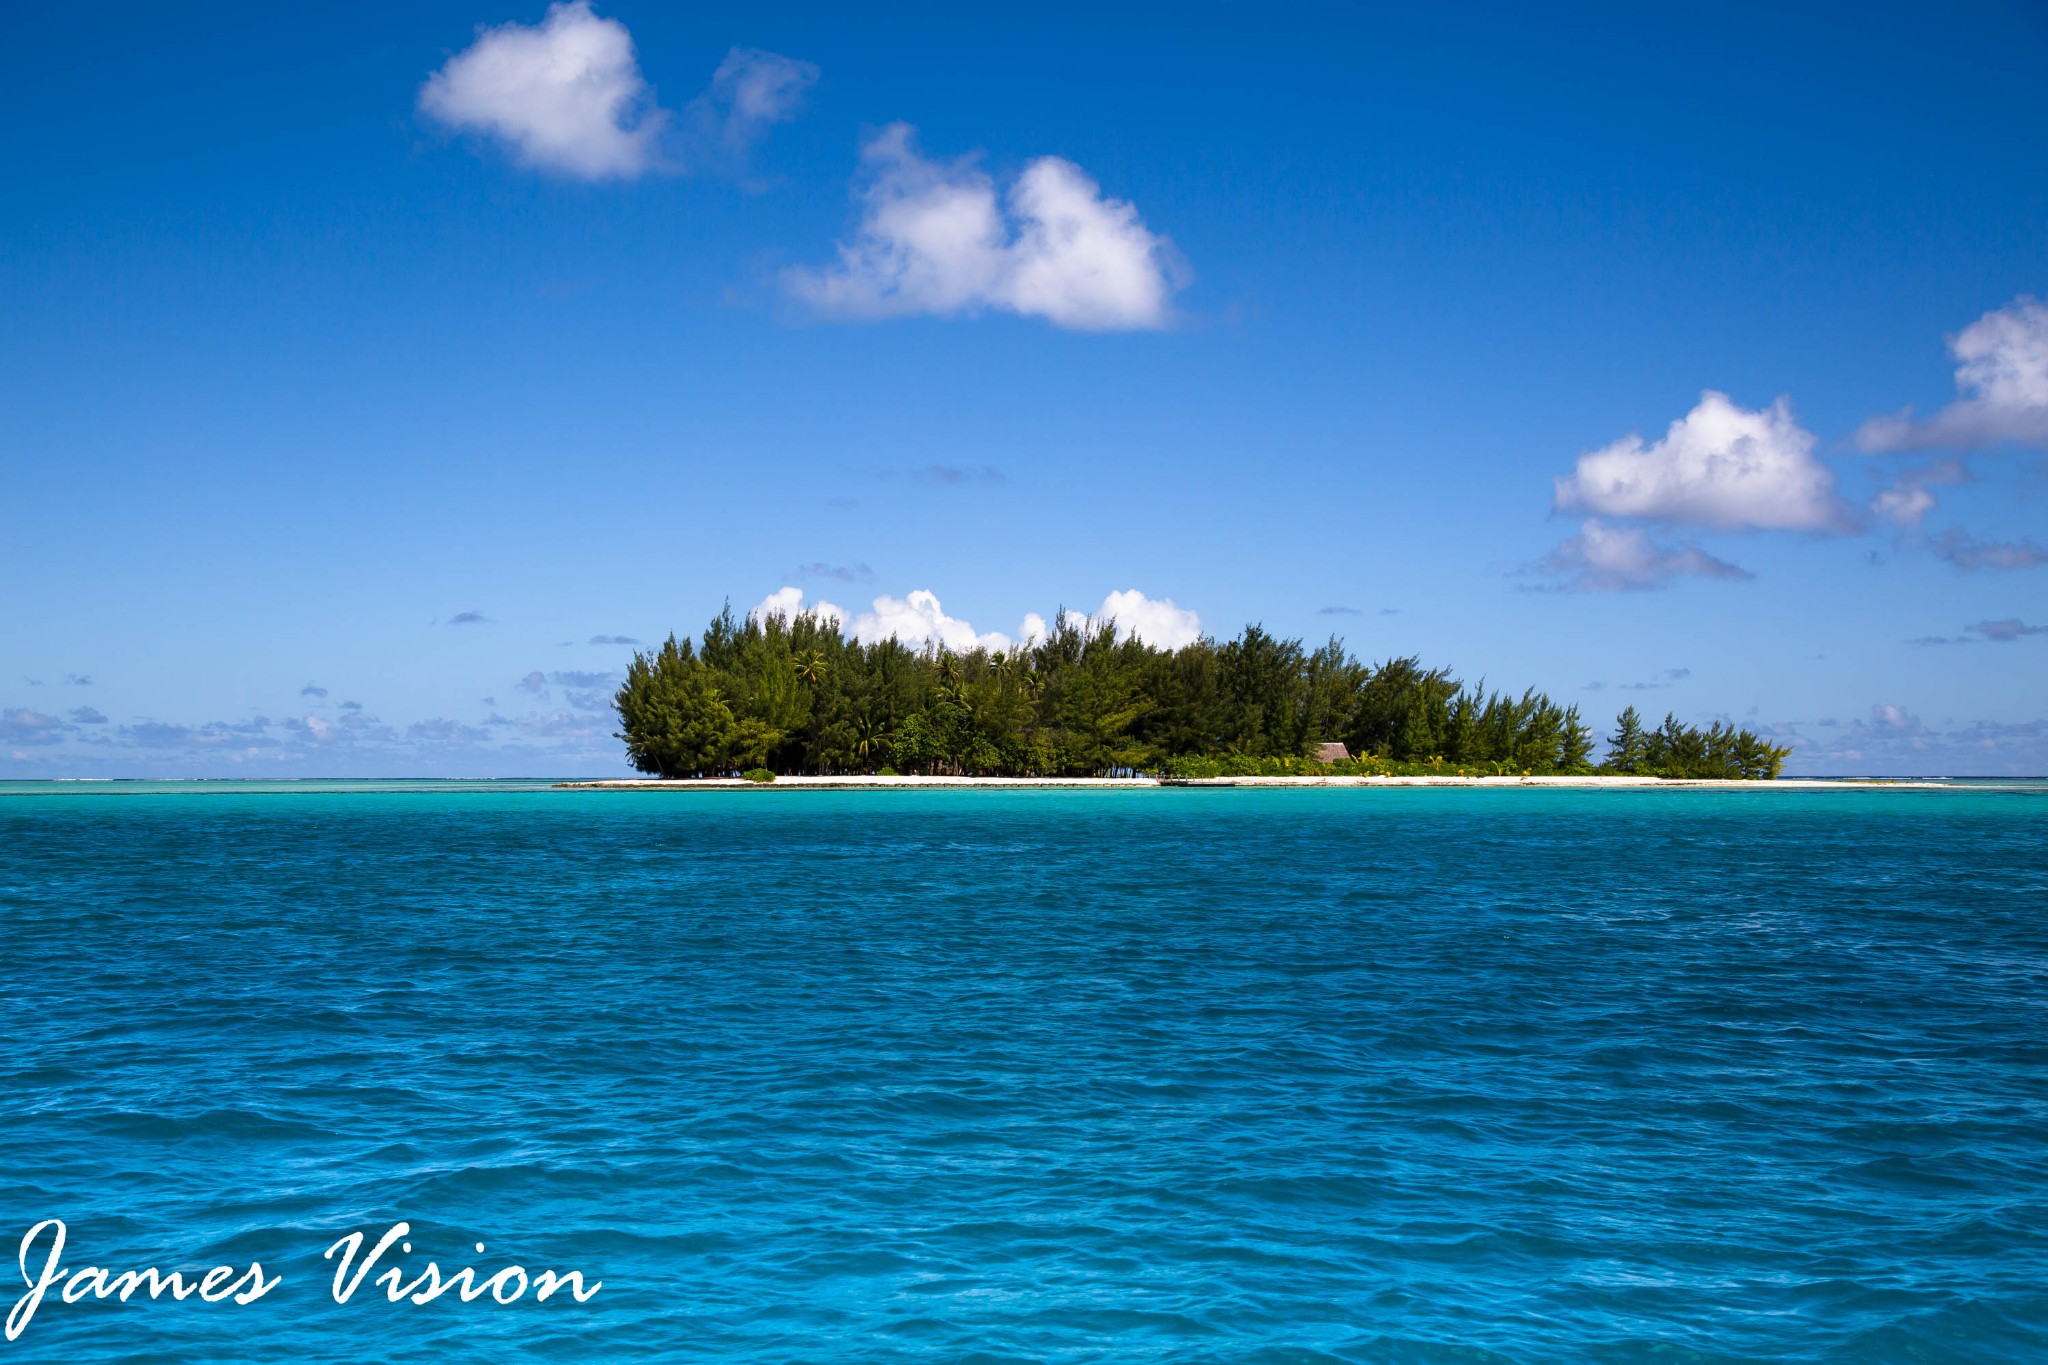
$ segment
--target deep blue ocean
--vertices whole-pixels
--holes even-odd
[[[253,1304],[47,1298],[0,1360],[1388,1361],[2048,1361],[2048,791],[1342,790],[583,792],[513,784],[0,786],[0,1308],[26,1293],[17,1245],[39,1219],[66,1220],[65,1270],[262,1264],[281,1284]],[[404,1220],[412,1227],[404,1269],[581,1269],[596,1296],[390,1304],[372,1283],[335,1305],[329,1244]]]

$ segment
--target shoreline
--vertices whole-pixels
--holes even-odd
[[[1009,789],[1076,788],[1132,790],[1189,787],[1417,787],[1507,788],[1799,790],[1883,789],[1951,790],[1952,783],[1915,779],[1862,779],[1784,778],[1763,780],[1677,779],[1615,775],[1557,776],[1256,776],[1199,778],[1003,777],[838,775],[778,775],[773,783],[757,783],[744,778],[628,778],[559,782],[557,788],[574,789],[703,791],[800,789],[819,790],[955,788]]]

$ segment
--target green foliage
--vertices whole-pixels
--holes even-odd
[[[1608,741],[1608,756],[1600,771],[1677,779],[1768,780],[1777,778],[1791,749],[1774,745],[1747,730],[1741,730],[1716,722],[1705,730],[1683,724],[1669,713],[1657,731],[1646,731],[1636,710],[1629,706],[1618,717],[1615,731]]]
[[[1233,639],[1162,650],[1061,613],[1048,636],[1012,651],[912,649],[895,640],[867,643],[848,638],[829,617],[740,619],[727,606],[696,641],[675,639],[635,657],[616,699],[629,760],[640,770],[670,777],[766,772],[1053,776],[1155,772],[1182,777],[1352,773],[1398,775],[1580,774],[1593,771],[1594,736],[1577,711],[1531,689],[1518,696],[1467,684],[1412,657],[1364,663],[1333,638],[1315,650],[1252,626]],[[1670,776],[1775,777],[1788,751],[1723,724],[1702,731],[1671,719],[1648,732],[1632,709],[1623,713],[1599,771]],[[1335,739],[1358,757],[1333,765],[1305,757],[1316,744]]]
[[[1646,756],[1645,738],[1638,713],[1632,705],[1618,715],[1616,731],[1608,740],[1608,756],[1603,766],[1605,770],[1616,774],[1633,775],[1643,773]]]
[[[1791,750],[1773,745],[1750,732],[1716,722],[1705,730],[1683,724],[1670,714],[1657,730],[1642,734],[1635,772],[1670,778],[1775,780]]]
[[[757,767],[746,771],[742,775],[747,781],[760,784],[773,783],[776,779],[776,773],[764,767]]]

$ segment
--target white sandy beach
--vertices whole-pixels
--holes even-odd
[[[1700,780],[1608,775],[1566,776],[1258,776],[1187,779],[1060,777],[965,777],[846,775],[788,775],[766,784],[739,778],[691,779],[630,778],[564,782],[559,787],[585,789],[665,790],[947,788],[1057,788],[1154,789],[1162,787],[1438,787],[1705,788],[1735,790],[1947,789],[1948,784],[1923,780],[1857,779]]]

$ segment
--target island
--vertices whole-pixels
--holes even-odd
[[[1114,624],[1059,612],[1045,635],[1011,650],[916,648],[897,639],[855,640],[831,616],[736,616],[728,604],[697,639],[675,637],[635,655],[615,698],[628,758],[635,769],[662,779],[747,777],[761,783],[792,775],[954,778],[1522,778],[1607,776],[1722,781],[1776,779],[1790,750],[1745,729],[1718,722],[1703,729],[1668,716],[1652,729],[1631,706],[1620,714],[1596,764],[1596,737],[1579,712],[1532,688],[1518,694],[1469,683],[1409,656],[1362,662],[1336,637],[1314,648],[1249,625],[1236,638],[1157,648]]]

